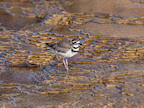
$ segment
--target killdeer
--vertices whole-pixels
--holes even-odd
[[[45,49],[46,47],[49,51],[50,49],[54,51],[51,52],[55,52],[53,53],[63,56],[63,63],[68,73],[69,70],[68,65],[68,60],[67,59],[77,54],[78,54],[79,50],[79,49],[82,44],[80,40],[76,38],[73,38],[75,39],[71,39],[73,40],[71,41],[67,39],[64,39],[56,43],[45,43]]]

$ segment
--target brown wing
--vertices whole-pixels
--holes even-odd
[[[56,44],[56,47],[55,47],[57,51],[61,52],[65,52],[69,50],[71,48],[70,41],[68,39],[64,39],[60,41]]]
[[[68,39],[64,39],[62,40],[57,43],[46,43],[46,47],[47,46],[53,49],[54,50],[58,51],[59,52],[65,52],[71,48],[70,41]]]

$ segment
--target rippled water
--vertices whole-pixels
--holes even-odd
[[[109,10],[105,11],[105,8],[100,8],[96,6],[97,11],[90,7],[85,7],[88,0],[86,2],[80,1],[67,1],[63,0],[59,1],[44,1],[46,0],[28,2],[23,0],[20,2],[15,1],[13,2],[4,1],[0,2],[3,12],[3,17],[0,17],[0,21],[2,26],[0,30],[0,98],[0,107],[12,108],[14,107],[19,108],[30,107],[35,108],[68,107],[73,108],[89,107],[91,108],[97,106],[101,108],[106,107],[143,107],[144,77],[143,61],[144,57],[143,23],[143,17],[141,11],[134,16],[129,9],[127,17],[125,12],[118,10],[119,8],[125,9],[136,2],[141,4],[143,2],[135,1],[131,1],[127,0],[122,2],[123,6],[119,7],[119,2],[112,1],[105,6],[109,6]],[[69,79],[66,78],[66,71],[62,62],[62,57],[60,57],[47,51],[42,47],[45,42],[56,42],[65,38],[71,39],[77,37],[78,37],[82,40],[83,44],[78,55],[68,59],[70,68],[69,75]],[[102,2],[92,0],[88,5],[93,6],[96,2],[101,4]],[[114,7],[117,9],[112,15],[111,13]],[[70,5],[75,7],[69,7]]]

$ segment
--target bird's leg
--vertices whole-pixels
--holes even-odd
[[[63,62],[65,67],[67,71],[69,70],[68,65],[67,59],[63,58]]]
[[[63,62],[66,69],[66,76],[68,76],[69,72],[68,74],[69,68],[68,67],[68,63],[67,59],[63,58]]]
[[[68,59],[65,59],[66,63],[67,67],[68,65]],[[69,69],[68,68],[68,70],[69,70]]]

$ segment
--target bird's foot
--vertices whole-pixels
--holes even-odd
[[[69,72],[67,69],[65,76],[65,80],[69,80],[70,79]]]

